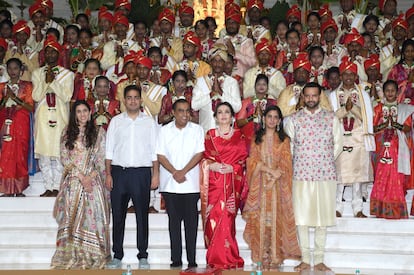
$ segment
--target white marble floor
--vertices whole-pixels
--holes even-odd
[[[47,270],[50,268],[48,264],[4,264],[0,266],[0,270]],[[414,272],[410,271],[398,270],[391,270],[369,269],[364,269],[360,270],[360,275],[414,275]],[[330,272],[326,272],[306,271],[299,273],[302,275],[322,275],[345,274],[355,274],[356,269],[342,268],[337,268]],[[151,270],[166,270],[170,269],[169,264],[151,264]],[[284,272],[290,272],[295,273],[292,267],[283,267],[283,265],[279,271]],[[254,271],[254,266],[249,265],[244,267],[243,271]],[[131,264],[132,269],[138,269],[138,263],[134,264]],[[123,269],[127,269],[126,268],[127,263],[123,264]],[[184,264],[183,269],[187,268]],[[199,267],[203,267],[202,265]]]

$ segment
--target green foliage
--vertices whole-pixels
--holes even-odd
[[[271,30],[272,36],[275,32],[276,24],[277,22],[286,18],[286,14],[289,8],[290,8],[288,3],[286,1],[282,1],[278,0],[277,1],[269,11],[267,15],[271,20]]]
[[[0,0],[0,10],[7,9],[5,8],[10,8],[13,6],[7,2],[8,1]]]
[[[132,5],[131,11],[129,17],[130,23],[134,23],[138,20],[144,21],[147,25],[147,26],[151,26],[154,19],[158,17],[158,15],[162,8],[160,1],[161,0],[151,0],[153,1],[145,0],[131,0],[131,7]]]

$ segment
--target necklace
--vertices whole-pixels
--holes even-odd
[[[354,117],[350,117],[348,122],[348,117],[344,117],[343,120],[343,124],[345,132],[344,131],[344,136],[350,136],[352,135],[352,131],[354,126],[355,119]]]
[[[232,137],[234,130],[234,128],[232,127],[230,127],[230,131],[227,133],[222,133],[220,129],[220,127],[217,127],[216,129],[219,136],[224,139],[228,139]]]

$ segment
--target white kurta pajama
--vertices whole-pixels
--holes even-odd
[[[293,202],[295,217],[302,254],[302,261],[310,265],[309,227],[315,227],[315,237],[314,264],[323,263],[326,237],[326,226],[332,226],[336,224],[335,206],[336,188],[337,184],[336,179],[335,158],[342,152],[342,134],[338,120],[333,113],[319,107],[314,113],[310,113],[307,109],[303,109],[293,114],[287,122],[285,129],[286,133],[291,139],[291,143],[293,159]]]
[[[338,176],[337,201],[337,211],[342,214],[344,205],[342,201],[342,194],[344,189],[344,185],[352,185],[353,193],[352,204],[354,215],[363,210],[363,205],[361,183],[368,183],[373,181],[373,173],[372,164],[370,158],[370,151],[375,151],[375,142],[373,134],[373,112],[370,98],[365,85],[361,84],[355,86],[353,90],[345,91],[341,84],[335,91],[330,94],[330,100],[337,117],[340,119],[342,127],[345,133],[344,119],[348,117],[348,121],[354,119],[353,127],[349,133],[344,134],[343,140],[344,151],[336,161]],[[348,113],[344,105],[349,97],[353,98],[354,104],[351,110]]]
[[[46,68],[45,66],[33,71],[32,75],[33,91],[32,96],[37,105],[35,112],[34,138],[35,138],[34,150],[36,158],[39,158],[39,165],[46,185],[44,186],[49,190],[59,190],[60,181],[63,168],[60,161],[60,141],[63,129],[67,126],[69,118],[69,103],[73,93],[74,78],[74,74],[70,71],[60,66],[57,66],[58,72],[56,72],[55,79],[50,83],[46,83]],[[48,105],[46,95],[51,92],[55,94],[56,101],[55,108],[51,109]],[[57,121],[54,127],[49,124],[51,120]],[[52,161],[56,163],[52,168]]]

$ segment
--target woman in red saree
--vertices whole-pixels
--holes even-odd
[[[275,106],[277,102],[275,99],[268,98],[269,78],[264,74],[258,74],[255,81],[255,96],[243,99],[242,104],[241,110],[237,113],[236,118],[236,125],[240,128],[246,139],[246,143],[249,149],[250,143],[253,138],[256,131],[262,127],[262,119],[263,113],[266,108],[270,106]]]
[[[398,89],[396,81],[389,80],[384,83],[383,88],[385,99],[385,103],[379,103],[374,109],[374,129],[376,144],[376,151],[373,156],[375,178],[370,199],[370,214],[379,218],[396,219],[406,219],[409,217],[405,198],[407,185],[409,185],[410,175],[413,170],[408,161],[412,156],[412,142],[410,136],[414,106],[397,103],[397,93]]]
[[[28,164],[30,131],[30,114],[33,110],[34,103],[32,97],[32,83],[27,81],[20,80],[23,65],[20,59],[12,58],[7,61],[7,70],[10,80],[4,83],[0,83],[0,132],[1,136],[0,167],[0,193],[4,193],[4,196],[10,196],[24,197],[23,191],[29,186]]]
[[[292,199],[292,178],[293,174],[292,159],[290,148],[290,142],[283,129],[283,116],[278,106],[268,106],[263,114],[263,125],[256,133],[255,139],[252,143],[249,157],[247,161],[247,179],[249,187],[249,191],[246,203],[243,209],[243,219],[247,222],[243,236],[250,248],[253,262],[261,262],[264,270],[278,269],[286,258],[300,260],[301,255],[296,234],[296,229]]]
[[[234,110],[228,102],[223,102],[218,105],[214,114],[217,122],[217,128],[209,130],[206,135],[205,144],[204,160],[202,161],[203,177],[201,185],[202,214],[204,229],[204,238],[207,251],[206,259],[209,266],[223,269],[242,268],[244,264],[244,260],[240,257],[236,237],[235,220],[241,200],[241,195],[245,181],[244,172],[245,161],[248,155],[245,141],[243,136],[239,130],[235,129],[231,126],[234,119]]]

